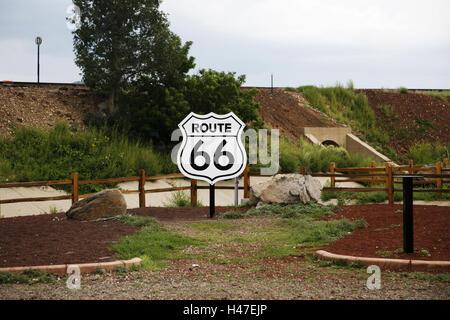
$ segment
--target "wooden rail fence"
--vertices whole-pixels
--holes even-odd
[[[387,192],[390,205],[394,203],[394,193],[403,191],[395,188],[395,184],[401,183],[397,177],[403,173],[413,174],[425,178],[425,180],[415,181],[414,184],[436,184],[436,189],[414,189],[415,192],[427,192],[450,193],[450,189],[444,189],[442,185],[450,183],[450,168],[448,158],[433,166],[413,165],[412,159],[407,166],[392,167],[388,162],[382,167],[376,167],[375,162],[369,167],[347,168],[336,168],[335,162],[330,164],[330,173],[307,173],[306,167],[301,167],[300,173],[307,174],[317,177],[329,177],[332,185],[323,189],[325,191],[356,192]],[[134,181],[138,182],[138,190],[122,190],[123,194],[139,194],[139,207],[146,207],[146,194],[186,190],[190,190],[191,205],[196,205],[198,198],[197,191],[203,189],[208,189],[208,186],[199,186],[197,180],[190,179],[190,186],[150,189],[145,189],[145,182],[161,179],[185,178],[181,173],[156,176],[146,176],[145,170],[141,169],[138,177],[132,177],[86,180],[79,180],[78,173],[73,173],[69,180],[62,180],[30,182],[0,184],[0,188],[30,187],[37,186],[66,185],[71,185],[72,194],[59,196],[26,198],[0,200],[0,204],[6,204],[26,202],[34,202],[71,199],[72,204],[93,194],[87,194],[79,195],[79,186],[89,184],[116,183]],[[244,184],[238,188],[244,191],[244,198],[250,198],[250,180],[252,176],[262,176],[261,174],[251,173],[247,166],[242,176]],[[356,182],[370,183],[371,187],[356,188],[352,187],[336,187],[336,183],[347,183]],[[234,190],[234,186],[222,186],[216,185],[216,189]],[[382,187],[374,186],[381,183],[385,185]]]
[[[375,161],[371,163],[371,167],[345,168],[336,168],[335,163],[330,163],[330,175],[326,174],[312,174],[312,176],[331,176],[331,188],[324,188],[324,191],[340,191],[363,192],[376,192],[383,191],[388,193],[388,200],[390,204],[394,204],[394,192],[402,192],[402,189],[395,188],[395,184],[402,184],[402,180],[400,176],[407,174],[416,176],[419,180],[413,181],[414,185],[427,185],[431,184],[436,185],[436,188],[421,188],[412,190],[416,192],[450,193],[450,189],[445,189],[444,184],[450,183],[450,172],[449,159],[447,158],[442,162],[438,162],[434,165],[414,165],[413,160],[409,160],[409,164],[405,166],[392,166],[390,163],[386,162],[384,167],[376,167]],[[357,188],[336,187],[336,183],[344,183],[347,182],[371,183],[372,187]],[[384,187],[373,187],[375,184],[384,184]]]
[[[59,196],[26,198],[0,200],[0,204],[6,204],[28,202],[37,202],[59,200],[66,200],[71,199],[72,204],[92,195],[94,193],[79,195],[79,185],[93,184],[116,183],[134,181],[138,182],[138,190],[121,190],[123,194],[139,194],[139,207],[146,207],[146,194],[186,190],[190,190],[191,205],[196,205],[198,200],[197,191],[200,189],[209,189],[209,186],[199,186],[197,180],[190,179],[190,186],[163,188],[145,189],[145,182],[160,179],[165,179],[184,178],[183,174],[171,174],[155,176],[146,176],[145,169],[141,169],[137,177],[110,178],[106,179],[84,180],[80,180],[77,173],[71,174],[70,180],[62,180],[44,181],[0,184],[0,188],[8,188],[27,187],[61,185],[71,185],[71,194]],[[250,170],[248,166],[242,175],[244,179],[244,186],[239,186],[240,190],[244,189],[244,198],[249,198],[250,194]],[[216,185],[216,189],[234,189],[234,186],[224,186]]]

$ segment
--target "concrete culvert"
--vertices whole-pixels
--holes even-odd
[[[322,146],[323,145],[327,146],[340,147],[335,141],[330,140],[326,140],[322,142]]]

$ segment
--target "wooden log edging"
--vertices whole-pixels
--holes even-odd
[[[134,258],[129,260],[118,260],[110,262],[91,263],[77,264],[48,265],[42,266],[32,266],[16,267],[0,268],[0,272],[22,273],[27,270],[39,270],[49,274],[58,274],[62,275],[67,274],[68,267],[78,267],[81,273],[93,273],[101,269],[110,272],[114,271],[118,267],[126,267],[139,266],[142,264],[142,260],[139,258]]]
[[[450,272],[450,261],[430,261],[424,260],[402,259],[374,258],[363,257],[359,257],[330,253],[323,250],[319,250],[315,252],[319,257],[326,260],[337,261],[357,262],[362,263],[367,266],[376,265],[382,269],[393,270],[422,271],[431,271]]]

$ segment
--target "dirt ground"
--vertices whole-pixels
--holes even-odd
[[[10,136],[13,132],[12,127],[24,127],[37,126],[47,128],[51,127],[59,120],[65,121],[74,126],[83,127],[83,116],[88,112],[93,112],[98,111],[97,105],[100,101],[90,93],[87,89],[82,87],[76,88],[60,86],[30,87],[12,87],[5,85],[0,85],[0,136]]]
[[[64,213],[0,219],[0,267],[32,266],[52,264],[64,264],[115,261],[109,248],[121,237],[137,232],[138,228],[112,220],[93,222],[82,222],[66,219]],[[368,224],[367,228],[356,230],[349,235],[322,248],[332,253],[368,257],[384,257],[425,260],[450,260],[450,223],[448,217],[450,211],[449,207],[431,206],[414,206],[414,247],[419,251],[412,254],[394,252],[403,247],[403,239],[401,205],[370,204],[366,205],[343,206],[336,211],[336,216],[326,219],[338,219],[343,217],[352,220],[364,219]],[[184,224],[195,221],[209,220],[209,207],[183,207],[179,208],[150,207],[128,210],[130,214],[154,217],[163,224]],[[231,209],[226,207],[216,207],[217,216]]]
[[[0,299],[131,299],[172,300],[187,299],[204,300],[265,299],[270,300],[327,299],[431,299],[448,300],[450,296],[448,280],[443,280],[437,275],[429,274],[382,271],[382,290],[369,290],[365,284],[369,276],[365,270],[333,266],[320,266],[306,256],[300,254],[284,257],[269,257],[252,261],[243,260],[214,263],[208,260],[183,259],[171,260],[165,269],[153,271],[139,271],[128,273],[94,274],[82,275],[82,288],[78,290],[67,290],[64,276],[53,284],[0,284]],[[83,223],[65,220],[62,214],[0,219],[0,261],[2,266],[43,264],[47,258],[47,263],[74,263],[77,257],[77,263],[102,261],[107,254],[106,248],[121,236],[135,232],[136,228],[113,221]],[[312,249],[324,249],[336,253],[374,256],[374,250],[390,251],[401,247],[400,212],[401,206],[376,205],[343,206],[334,218],[365,219],[369,224],[368,228],[356,230],[344,238],[326,246]],[[416,248],[426,249],[432,256],[414,255],[417,259],[449,259],[448,207],[415,206]],[[134,209],[130,213],[155,217],[170,230],[176,231],[193,222],[209,220],[209,207],[195,208],[156,208]],[[246,222],[250,227],[264,227],[266,218],[254,217]],[[209,247],[207,253],[212,256],[233,250],[225,247]],[[230,208],[217,208],[218,215]],[[90,248],[97,248],[97,252]]]
[[[280,130],[281,135],[297,139],[303,136],[302,127],[338,127],[342,126],[330,118],[318,111],[307,106],[310,106],[300,93],[292,92],[288,92],[280,88],[269,89],[261,88],[255,97],[255,101],[261,105],[259,112],[263,120],[271,125],[272,127]]]

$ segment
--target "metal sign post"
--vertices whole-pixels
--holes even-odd
[[[199,115],[191,112],[179,125],[183,136],[183,141],[177,155],[177,164],[180,171],[187,178],[206,181],[210,184],[210,216],[212,219],[215,215],[215,182],[234,178],[239,176],[244,172],[247,161],[246,151],[241,138],[245,124],[233,113],[231,112],[225,115],[218,115],[214,113],[210,113],[206,115]]]
[[[414,253],[414,235],[413,228],[414,230],[413,207],[413,178],[423,178],[422,176],[416,175],[396,175],[395,178],[402,178],[403,182],[403,249],[405,253]]]
[[[409,176],[402,176],[403,180],[403,244],[403,248],[405,253],[414,253],[413,224],[413,177]]]
[[[210,218],[214,218],[215,216],[215,186],[214,184],[210,184],[209,188],[210,194]]]
[[[234,191],[235,195],[234,202],[235,206],[238,206],[239,202],[239,177],[235,177],[235,187]]]

